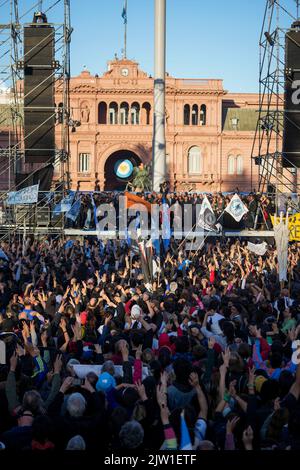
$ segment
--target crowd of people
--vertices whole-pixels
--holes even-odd
[[[169,192],[165,194],[161,193],[146,192],[136,193],[149,203],[162,205],[164,203],[173,206],[178,203],[184,211],[184,205],[191,205],[194,211],[193,216],[193,223],[197,223],[196,212],[196,205],[201,205],[205,196],[208,198],[217,221],[221,223],[224,228],[226,227],[240,229],[247,228],[252,229],[254,228],[266,230],[272,230],[272,224],[271,217],[275,212],[275,198],[265,194],[251,193],[240,193],[238,189],[234,192],[229,194],[217,193],[206,194],[182,192],[184,193],[175,193]],[[83,193],[80,195],[81,201],[80,211],[76,220],[66,220],[67,227],[90,229],[95,229],[96,222],[93,216],[94,206],[97,207],[101,204],[111,204],[117,211],[119,207],[119,198],[125,194],[121,192],[113,193],[99,192],[93,194],[93,202],[90,194]],[[234,225],[233,220],[230,216],[226,217],[224,210],[229,203],[234,194],[238,194],[248,210],[247,216],[246,214],[240,223]],[[277,206],[285,213],[287,209],[292,212],[297,212],[299,207],[298,200],[296,201],[288,197],[284,197]]]
[[[265,256],[258,256],[248,250],[246,242],[235,239],[208,239],[196,256],[186,256],[182,245],[174,242],[162,257],[160,270],[152,280],[151,289],[146,288],[140,257],[123,241],[100,242],[96,237],[86,237],[84,242],[47,237],[43,239],[12,240],[2,244],[0,263],[0,339],[1,348],[0,381],[0,448],[11,450],[98,450],[100,445],[106,449],[178,450],[183,449],[205,450],[300,449],[300,368],[298,364],[297,341],[300,337],[300,246],[296,242],[289,247],[289,283],[278,283],[276,249],[270,244]]]

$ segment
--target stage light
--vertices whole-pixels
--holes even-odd
[[[47,23],[47,18],[45,14],[39,11],[34,13],[33,22],[34,23],[40,24],[41,23]]]
[[[264,33],[264,34],[268,43],[273,47],[275,44],[275,43],[271,35],[267,32]]]

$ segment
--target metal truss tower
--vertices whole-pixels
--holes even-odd
[[[293,193],[299,193],[299,187],[297,167],[289,163],[287,168],[285,164],[285,157],[282,152],[284,116],[284,99],[286,72],[285,67],[285,34],[291,30],[291,24],[299,19],[299,10],[300,0],[267,0],[265,8],[259,44],[260,52],[259,93],[260,97],[258,121],[252,150],[252,176],[254,173],[254,165],[259,167],[259,178],[255,182],[252,177],[252,188],[257,187],[259,191],[271,195],[276,194],[276,205],[278,208],[278,200]]]
[[[55,118],[55,132],[56,140],[55,144],[54,175],[55,189],[63,192],[69,189],[69,131],[72,121],[70,114],[69,89],[70,69],[70,45],[72,31],[70,13],[70,0],[0,0],[0,16],[1,20],[0,29],[0,183],[6,181],[6,187],[1,186],[4,191],[0,193],[0,205],[4,206],[8,191],[17,189],[16,174],[22,172],[31,176],[48,164],[33,164],[25,163],[24,114],[24,28],[32,23],[35,14],[40,11],[47,16],[49,24],[54,28],[55,58],[54,80],[55,98],[55,106],[52,113]],[[37,206],[26,214],[27,220],[19,218],[15,214],[12,218],[11,231],[20,231],[20,227],[24,225],[34,226],[38,209],[45,206],[46,199],[40,196]],[[6,141],[8,145],[1,145],[1,140]],[[34,215],[34,220],[30,220],[32,211]]]

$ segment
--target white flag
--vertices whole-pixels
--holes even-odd
[[[201,227],[205,230],[210,231],[215,231],[216,229],[215,225],[216,219],[214,212],[208,199],[206,195],[205,195],[200,208],[197,224],[197,226]]]
[[[265,254],[267,250],[267,244],[268,243],[264,242],[260,244],[254,244],[250,242],[248,242],[248,247],[247,245],[248,250],[256,254],[257,255],[261,256],[265,255]]]
[[[279,281],[287,281],[287,277],[288,255],[289,231],[288,225],[281,219],[280,223],[274,226],[274,236],[276,243],[277,252],[278,266]]]
[[[228,213],[239,223],[242,218],[248,211],[247,207],[245,206],[240,198],[236,193],[232,198],[225,210]]]
[[[204,215],[205,211],[208,210],[213,213],[214,213],[210,203],[206,195],[205,196],[202,202],[199,214],[199,216],[202,215]]]

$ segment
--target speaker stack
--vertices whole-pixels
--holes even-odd
[[[283,146],[283,167],[300,167],[300,21],[296,21],[292,25],[290,30],[286,33],[285,40],[285,84],[284,107],[284,115]]]
[[[55,124],[54,81],[55,65],[54,55],[55,35],[55,31],[53,27],[46,23],[34,23],[24,28],[24,127],[25,149],[25,163],[50,163],[54,162],[55,136],[54,128]]]

